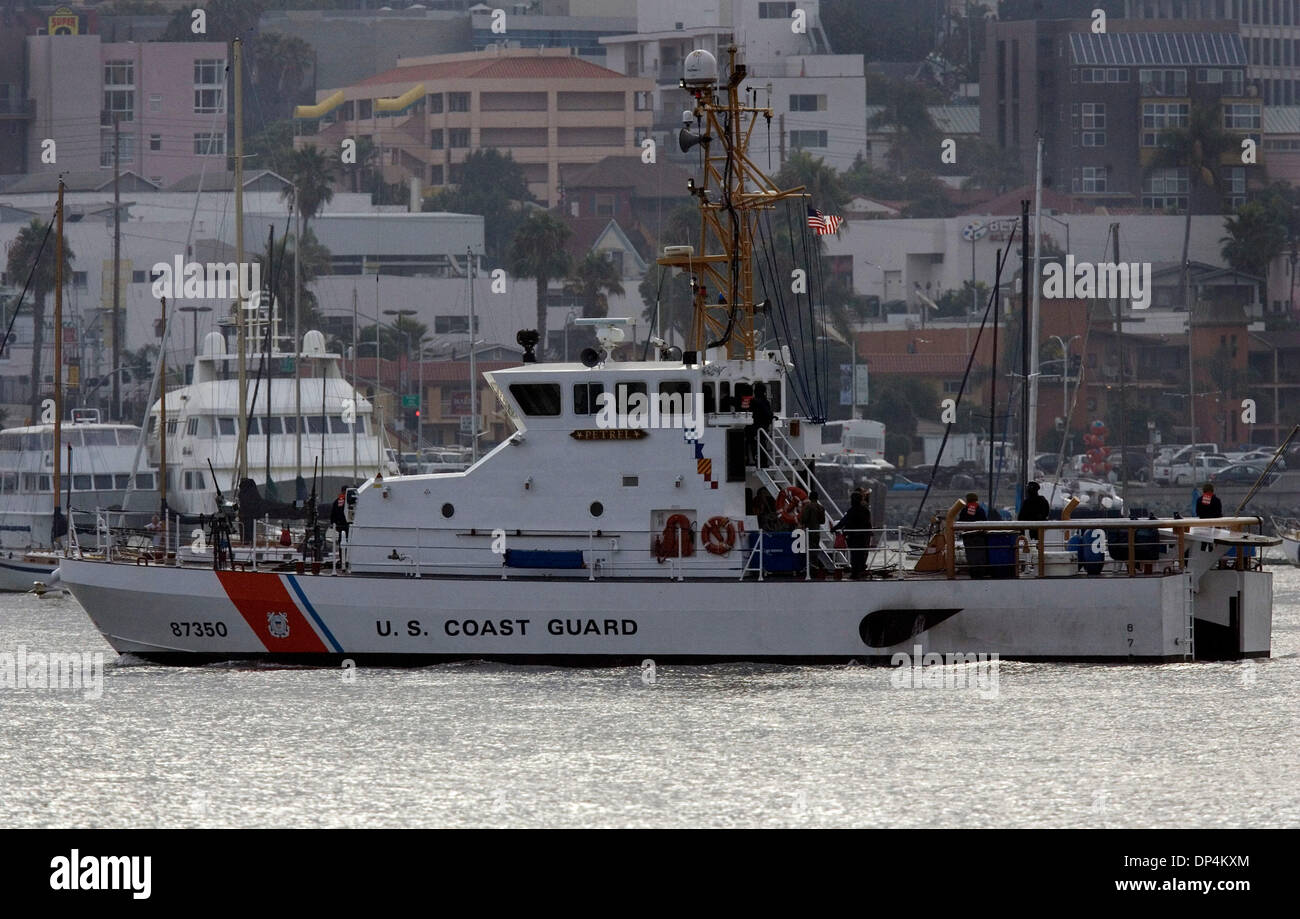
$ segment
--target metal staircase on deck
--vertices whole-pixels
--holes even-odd
[[[771,432],[759,428],[756,439],[758,456],[755,471],[757,478],[777,498],[786,487],[797,487],[808,493],[815,490],[827,513],[828,520],[842,519],[842,512],[793,445],[779,428],[774,427]],[[813,537],[810,533],[811,549],[825,552],[836,567],[849,567],[850,562],[846,551],[823,546],[824,537],[829,535],[829,528],[824,528]]]

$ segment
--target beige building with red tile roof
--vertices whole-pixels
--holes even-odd
[[[295,139],[297,146],[311,144],[338,149],[344,139],[369,138],[377,149],[385,181],[390,183],[417,178],[425,189],[457,184],[460,166],[472,150],[495,148],[520,162],[532,193],[550,207],[558,204],[562,178],[612,155],[641,155],[640,140],[649,133],[652,117],[649,107],[650,79],[627,77],[572,55],[567,49],[503,49],[480,52],[400,59],[398,67],[343,88],[318,90],[317,105],[300,107],[295,117],[312,130]]]

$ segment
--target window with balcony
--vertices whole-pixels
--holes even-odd
[[[223,90],[219,88],[194,88],[194,113],[199,114],[214,114],[223,112]]]
[[[134,87],[134,61],[109,61],[104,64],[104,87]]]
[[[133,163],[135,142],[134,136],[127,134],[118,134],[118,141],[119,163],[123,165]],[[106,132],[101,135],[101,167],[108,168],[113,167],[113,133]]]
[[[790,94],[789,99],[789,111],[794,112],[808,112],[825,111],[827,107],[827,98],[825,94]]]
[[[1156,169],[1144,180],[1142,203],[1143,207],[1165,210],[1184,210],[1188,205],[1189,183],[1186,170],[1179,168]]]
[[[809,148],[824,148],[828,146],[828,132],[824,130],[791,130],[790,135],[791,147],[796,149]]]
[[[1143,117],[1141,145],[1145,147],[1156,147],[1160,145],[1161,132],[1168,129],[1187,126],[1190,121],[1190,107],[1188,103],[1143,103],[1142,109]]]
[[[225,68],[225,61],[221,59],[195,59],[194,64],[194,86],[224,86],[225,78],[224,74]]]
[[[1187,94],[1187,70],[1163,69],[1139,69],[1139,79],[1142,96],[1181,96]]]
[[[200,132],[193,135],[193,151],[195,155],[210,156],[225,155],[225,134],[217,132]]]
[[[1231,103],[1223,105],[1223,125],[1226,130],[1249,132],[1259,132],[1261,123],[1261,106],[1253,103]]]
[[[111,125],[116,121],[125,123],[133,121],[134,107],[134,90],[106,89],[104,93],[104,121],[105,125]]]

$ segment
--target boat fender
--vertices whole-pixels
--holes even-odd
[[[736,543],[737,531],[734,523],[727,516],[714,516],[707,521],[701,531],[701,540],[704,546],[710,553],[721,556],[728,555]]]
[[[807,491],[796,485],[789,485],[780,490],[777,501],[777,513],[784,522],[791,525],[797,525],[799,518],[799,510],[808,497]]]

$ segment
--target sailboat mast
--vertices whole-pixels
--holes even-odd
[[[1041,270],[1042,171],[1043,140],[1040,134],[1037,139],[1035,194],[1035,206],[1033,256],[1033,283],[1030,331],[1031,337],[1028,371],[1029,411],[1030,423],[1026,450],[1029,454],[1030,469],[1034,470],[1034,455],[1037,449],[1037,426],[1039,395],[1040,340]],[[1062,375],[1063,381],[1069,369],[1063,365]]]
[[[236,304],[238,401],[237,454],[235,489],[247,475],[247,435],[246,326],[244,305],[249,294],[244,288],[245,276],[244,269],[243,183],[242,68],[242,39],[235,37],[232,44],[232,56],[234,100],[234,176],[236,255],[238,295]]]
[[[61,439],[62,399],[62,308],[64,241],[64,183],[61,177],[58,184],[57,205],[57,224],[55,258],[54,350],[54,379],[53,486],[53,505],[57,512],[60,500],[62,467],[61,462],[62,443]],[[34,379],[33,387],[38,383]]]
[[[298,191],[296,183],[293,187],[293,209],[295,220],[294,238],[295,242],[294,261],[293,320],[295,392],[295,439],[296,461],[295,484],[302,479],[302,400],[300,360],[302,348],[300,330],[299,305],[300,272],[299,265],[299,254],[301,246],[301,220],[298,204]],[[296,499],[302,496],[295,494]]]
[[[467,246],[467,272],[469,315],[469,359],[471,427],[471,456],[473,464],[478,462],[478,435],[477,378],[475,352],[475,330],[474,291],[473,287],[474,261],[472,253]]]
[[[166,338],[165,334],[160,349],[161,370],[160,375],[160,417],[159,440],[160,449],[159,480],[161,507],[165,527],[167,502],[167,451],[166,382],[166,360],[165,356]],[[166,297],[160,297],[161,313],[164,330],[166,326]]]

